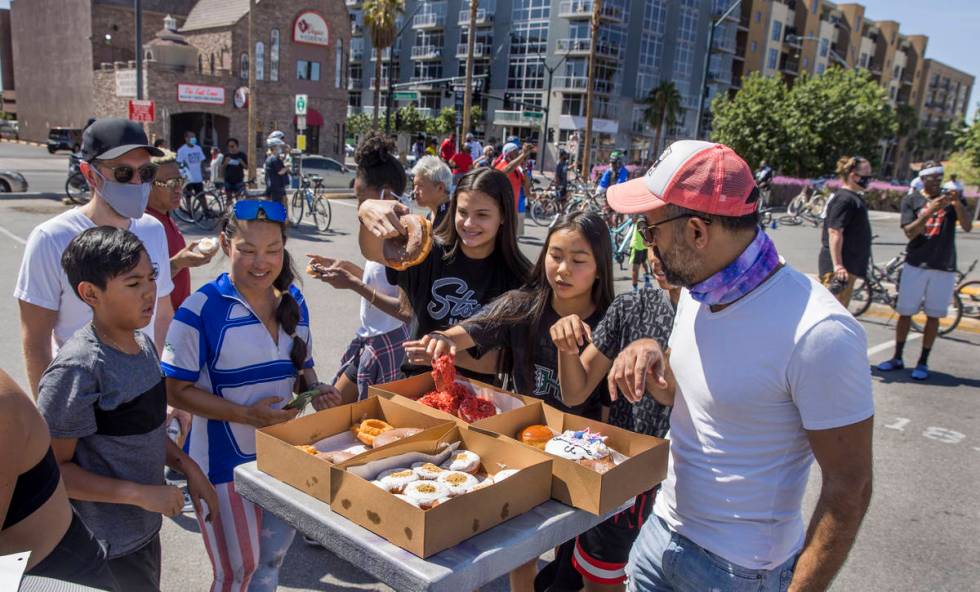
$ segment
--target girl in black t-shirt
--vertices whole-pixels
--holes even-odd
[[[463,175],[449,203],[449,210],[434,231],[434,245],[426,259],[418,265],[402,271],[387,269],[388,280],[401,288],[402,307],[412,312],[415,340],[433,331],[446,329],[472,316],[499,295],[527,282],[530,264],[518,247],[516,239],[516,215],[511,187],[507,177],[498,171],[482,169]],[[362,254],[370,260],[383,263],[383,240],[404,231],[398,218],[409,212],[407,207],[395,201],[368,199],[360,203],[358,214],[361,222],[359,237]],[[497,370],[495,356],[478,359],[462,351],[455,363],[472,377],[491,382]],[[416,365],[421,361],[409,356],[403,370],[408,375],[429,371],[429,367]]]

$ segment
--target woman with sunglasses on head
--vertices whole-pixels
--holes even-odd
[[[506,175],[491,169],[480,169],[463,175],[453,194],[448,212],[434,232],[434,243],[430,252],[420,264],[401,271],[387,268],[388,280],[402,288],[404,306],[409,306],[415,323],[414,339],[453,326],[475,314],[499,295],[523,285],[529,277],[531,264],[518,248],[516,237],[517,222],[513,194]],[[360,231],[359,238],[362,253],[370,260],[384,263],[383,241],[407,232],[398,217],[409,212],[406,206],[395,201],[365,200],[359,206]],[[481,361],[466,352],[459,352],[455,362],[464,375],[493,383],[497,370],[493,356]],[[421,355],[416,359],[408,358],[402,370],[409,376],[429,371],[426,357]]]
[[[168,334],[162,361],[170,401],[195,415],[187,446],[190,456],[202,467],[217,490],[220,505],[210,523],[197,516],[215,575],[211,590],[275,591],[280,567],[295,533],[289,525],[236,494],[232,476],[235,466],[255,460],[255,429],[293,419],[300,411],[282,408],[296,393],[317,389],[328,404],[340,403],[332,387],[319,383],[314,371],[308,311],[301,291],[293,284],[295,276],[285,244],[286,209],[280,203],[266,200],[241,200],[221,226],[220,245],[229,260],[229,269],[191,295],[180,308]]]

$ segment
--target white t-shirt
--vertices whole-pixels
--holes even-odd
[[[38,225],[29,235],[14,294],[14,298],[48,309],[58,311],[58,316],[53,332],[53,353],[81,327],[92,319],[91,308],[77,297],[61,264],[61,257],[71,240],[86,229],[95,227],[94,223],[76,207]],[[159,271],[157,282],[157,299],[168,296],[173,289],[165,231],[161,223],[152,216],[145,214],[140,219],[132,221],[129,229],[143,242],[151,261]],[[143,331],[149,338],[154,339],[155,312],[149,324]]]
[[[185,178],[191,183],[203,183],[202,164],[205,159],[205,155],[201,147],[197,145],[191,146],[185,143],[178,149],[176,159]]]
[[[478,140],[474,139],[468,143],[468,145],[471,157],[474,161],[482,157],[483,153],[483,146]]]
[[[360,315],[361,325],[356,332],[359,337],[374,337],[393,331],[403,325],[402,321],[387,314],[369,303],[369,299],[361,298],[360,307]],[[369,287],[375,289],[377,294],[398,298],[400,289],[387,281],[384,266],[374,261],[367,261],[364,266],[364,272],[362,280]]]
[[[750,569],[773,569],[801,550],[805,536],[800,506],[813,456],[805,431],[849,426],[874,415],[866,338],[863,328],[824,287],[786,265],[761,286],[727,308],[714,313],[682,291],[669,344],[672,349],[670,361],[678,386],[669,435],[671,441],[668,473],[654,510],[673,530],[727,560]]]

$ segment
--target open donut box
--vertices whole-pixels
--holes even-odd
[[[452,414],[419,403],[418,399],[436,388],[431,373],[428,372],[400,380],[382,384],[369,386],[369,394],[388,399],[414,410],[447,421],[453,421],[465,426],[469,425],[478,426],[483,420],[469,424]],[[479,381],[460,377],[456,381],[465,383],[472,387],[478,396],[492,400],[501,411],[499,416],[529,404],[537,403],[535,399],[509,392]]]
[[[446,423],[411,437],[363,454],[337,465],[332,465],[330,482],[332,510],[419,557],[426,558],[523,513],[548,500],[551,486],[552,460],[548,455],[517,443],[459,425]],[[504,468],[519,469],[517,473],[487,487],[458,496],[429,509],[423,510],[399,498],[347,469],[360,467],[367,472],[367,463],[414,452],[435,454],[454,442],[461,442],[459,450],[469,450],[479,455],[484,469],[491,475]]]
[[[446,428],[452,425],[444,419],[423,413],[380,397],[370,397],[360,401],[324,410],[275,425],[258,429],[256,433],[256,457],[258,469],[322,501],[329,503],[330,493],[331,463],[296,448],[296,445],[311,444],[332,436],[349,433],[352,425],[365,419],[380,419],[397,428],[408,427],[427,429],[439,426]],[[409,438],[419,438],[425,431]]]
[[[530,449],[540,450],[519,441],[519,433],[530,425],[546,425],[558,435],[567,430],[583,430],[587,428],[608,437],[605,444],[628,458],[605,473],[601,474],[576,462],[542,452],[553,460],[553,477],[551,487],[551,498],[599,516],[613,510],[631,498],[650,489],[666,478],[669,442],[663,439],[637,433],[561,411],[536,400],[535,403],[474,423],[471,429],[492,434]]]

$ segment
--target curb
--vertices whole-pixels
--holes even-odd
[[[1,142],[6,143],[27,145],[39,147],[47,148],[47,144],[41,143],[26,140],[3,138],[0,141]]]
[[[62,192],[11,192],[9,193],[0,193],[0,201],[11,200],[40,199],[39,198],[57,200],[59,201],[67,196]]]

